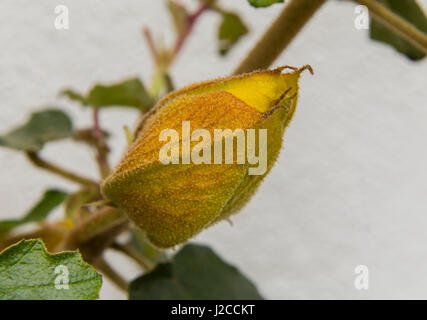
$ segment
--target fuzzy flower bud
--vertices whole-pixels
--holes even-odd
[[[162,248],[168,248],[186,241],[207,227],[235,213],[247,203],[263,179],[273,166],[280,152],[284,131],[294,113],[297,104],[298,82],[301,71],[312,68],[307,66],[300,69],[285,67],[198,83],[169,94],[144,116],[137,130],[135,139],[117,167],[101,186],[104,196],[125,211],[137,226],[143,229],[154,244]],[[287,68],[292,72],[281,73]]]

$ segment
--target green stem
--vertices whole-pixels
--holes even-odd
[[[111,247],[111,248],[120,252],[124,254],[132,259],[139,264],[144,271],[148,271],[154,268],[155,265],[149,260],[137,252],[135,249],[128,245],[124,245],[116,243],[114,243]]]
[[[387,27],[417,48],[427,54],[427,35],[405,20],[375,0],[352,0],[361,5],[365,5],[369,10],[371,16]]]
[[[121,212],[115,208],[106,207],[95,212],[86,220],[76,226],[67,236],[61,246],[60,250],[72,250],[79,249],[84,259],[89,263],[91,263],[101,256],[102,252],[113,243],[116,237],[122,232],[128,228],[128,218]]]
[[[111,267],[103,258],[99,258],[99,259],[93,262],[92,265],[100,272],[116,285],[117,287],[126,293],[128,292],[129,284],[126,280]]]
[[[41,158],[37,153],[33,152],[27,152],[27,156],[30,161],[36,166],[40,168],[48,171],[64,178],[73,182],[83,185],[92,187],[99,188],[99,184],[91,179],[83,177],[69,171],[51,163]]]
[[[265,69],[269,67],[292,41],[310,19],[322,6],[327,0],[292,0],[284,8],[278,17],[251,51],[234,72],[234,74],[240,74],[250,72],[259,69]]]

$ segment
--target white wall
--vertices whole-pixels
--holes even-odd
[[[256,282],[265,297],[277,299],[324,298],[427,298],[427,169],[427,90],[427,61],[412,63],[386,46],[369,41],[367,32],[354,29],[354,4],[330,0],[278,61],[275,65],[301,65],[310,63],[316,71],[314,78],[304,73],[299,108],[285,138],[285,146],[278,163],[250,204],[233,219],[234,226],[222,223],[204,232],[194,240],[209,244]],[[110,82],[136,74],[148,82],[153,69],[149,54],[140,34],[142,25],[148,25],[168,43],[172,40],[172,28],[162,1],[144,0],[54,0],[1,0],[0,7],[0,133],[20,123],[33,108],[51,104],[63,106],[73,117],[77,125],[88,125],[91,113],[55,96],[61,88],[70,86],[83,91],[97,81]],[[243,0],[223,1],[224,5],[242,13],[253,31],[225,60],[217,56],[215,35],[218,17],[209,13],[201,21],[172,70],[173,79],[180,85],[229,74],[280,9],[280,5],[262,10],[254,10]],[[32,168],[21,154],[1,149],[0,154],[0,218],[15,217],[24,213],[47,187],[57,186],[72,190],[74,186]],[[66,166],[93,177],[96,172],[89,151],[67,142],[48,146],[43,155],[64,162]],[[113,132],[112,143],[115,148],[112,158],[116,163],[126,144],[122,126],[136,124],[136,112],[112,110],[102,114],[102,122]],[[53,26],[54,6],[64,4],[70,8],[70,31],[58,31]],[[370,290],[358,291],[353,287],[355,265],[367,265],[370,270]],[[107,283],[102,292],[102,298],[123,298],[120,292]],[[120,264],[131,278],[137,274],[137,266]],[[195,1],[186,1],[194,7]]]

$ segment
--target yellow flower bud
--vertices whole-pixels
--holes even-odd
[[[136,132],[136,137],[119,164],[102,185],[102,193],[108,199],[124,210],[135,223],[146,232],[150,240],[159,247],[168,248],[184,242],[215,222],[227,218],[245,205],[274,164],[281,149],[284,130],[293,116],[297,104],[298,84],[300,73],[307,68],[312,72],[310,65],[300,69],[286,67],[198,83],[174,92],[164,98],[144,116]],[[226,142],[217,148],[216,143],[223,142],[224,138],[216,135],[218,129],[229,129],[234,133],[239,129],[246,130],[248,136],[243,145],[247,147],[247,161],[243,163],[239,160],[245,159],[245,153],[238,152],[238,137],[231,144],[233,152],[231,160],[227,162]],[[249,164],[249,129],[254,129],[255,133],[251,140],[255,142],[255,150],[259,150],[259,159],[262,145],[266,147],[266,169],[259,174],[251,174],[251,169],[255,172],[253,162]],[[167,144],[162,138],[164,130],[174,130],[179,136],[174,145],[180,152],[178,157],[165,164],[161,161],[162,148]],[[202,129],[211,134],[201,148],[200,137],[187,137],[186,127],[191,126],[191,130]],[[188,161],[204,154],[205,163],[198,164]],[[266,134],[266,141],[262,142],[262,128]],[[282,73],[285,68],[291,68],[292,72]]]

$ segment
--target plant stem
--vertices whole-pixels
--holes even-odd
[[[374,0],[352,0],[360,5],[364,5],[368,8],[371,15],[373,17],[384,25],[403,38],[420,50],[427,54],[427,35],[405,20],[384,6],[380,3]]]
[[[110,247],[113,249],[123,253],[132,259],[140,265],[144,271],[148,271],[154,268],[155,265],[149,260],[140,254],[133,248],[128,245],[124,245],[116,243],[115,243]]]
[[[172,47],[166,51],[159,49],[154,42],[152,34],[149,28],[147,27],[143,29],[143,35],[146,41],[156,66],[156,69],[152,81],[150,93],[156,99],[158,98],[161,92],[166,93],[173,91],[174,87],[171,79],[168,74],[168,70],[175,60],[182,49],[186,41],[193,30],[196,23],[205,11],[206,12],[210,7],[209,3],[205,2],[200,5],[194,13],[190,14],[187,18],[187,23],[185,28],[178,34]]]
[[[106,207],[95,212],[88,218],[73,228],[73,229],[66,237],[59,250],[72,250],[79,249],[85,261],[92,264],[95,261],[101,256],[103,251],[113,243],[116,237],[128,227],[128,218],[121,212],[115,208]]]
[[[153,38],[151,30],[147,27],[144,27],[142,32],[144,37],[146,41],[151,54],[156,66],[159,66],[160,64],[160,56]]]
[[[316,12],[327,0],[291,0],[284,8],[278,17],[251,51],[234,72],[234,74],[240,74],[250,72],[259,69],[266,69],[275,61],[282,52],[291,42],[294,38]]]
[[[110,150],[106,143],[105,138],[104,132],[101,128],[99,120],[99,109],[94,107],[93,114],[93,121],[94,125],[93,126],[94,134],[96,138],[95,148],[97,153],[96,158],[98,165],[100,173],[102,179],[104,179],[109,175],[110,171],[110,167],[108,163],[107,156]]]
[[[69,171],[47,161],[41,158],[37,153],[33,152],[27,152],[27,156],[30,161],[36,166],[40,168],[51,172],[66,179],[82,185],[99,188],[99,184],[91,179],[83,177]]]
[[[127,281],[110,266],[103,258],[99,258],[94,262],[92,264],[94,267],[110,280],[120,289],[126,293],[128,292],[129,285]]]
[[[186,28],[181,33],[178,37],[173,50],[172,52],[172,56],[171,61],[173,61],[180,51],[188,37],[191,33],[193,29],[195,24],[200,16],[209,8],[209,6],[206,2],[200,5],[200,6],[195,12],[188,17],[188,23]]]

